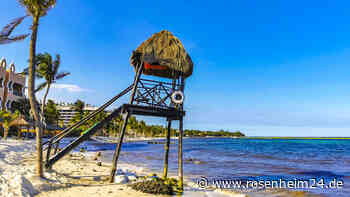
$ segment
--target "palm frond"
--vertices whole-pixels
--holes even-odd
[[[28,67],[26,68],[21,72],[20,73],[20,74],[27,75],[29,74],[29,68]]]
[[[52,57],[49,53],[47,56],[47,62],[46,62],[48,67],[47,71],[48,69],[48,74],[51,75],[53,74],[52,70],[53,72],[53,64]]]
[[[26,75],[26,77],[29,73],[29,68],[28,67],[26,68],[21,72],[18,74]],[[43,78],[37,71],[35,74],[36,78],[40,79]]]
[[[41,53],[36,56],[37,61],[36,63],[37,71],[38,75],[39,75],[47,81],[52,81],[52,58],[50,54],[48,53]]]
[[[18,0],[18,2],[19,2],[21,6],[25,7],[27,10],[28,14],[33,15],[36,9],[34,8],[37,8],[36,1],[34,0],[35,1],[27,0]]]
[[[21,23],[27,15],[16,19],[15,19],[3,28],[0,33],[0,36],[4,36],[6,37],[10,36],[10,35],[19,24],[21,24]]]
[[[55,7],[53,6],[55,6],[57,1],[55,0],[42,0],[42,2],[46,2],[42,4],[44,5],[43,8],[45,8],[47,11],[53,8]]]
[[[56,73],[55,80],[58,80],[64,78],[64,77],[69,75],[72,73],[68,72],[61,72],[57,74]]]
[[[0,38],[0,44],[8,44],[14,42],[20,41],[23,40],[28,37],[29,34],[24,34],[22,35],[16,36],[14,37]]]
[[[27,37],[28,37],[29,34],[24,34],[16,36],[10,37],[11,34],[14,30],[24,19],[28,15],[21,17],[14,20],[3,28],[0,32],[0,44],[7,44],[18,41],[23,40]]]
[[[54,65],[53,70],[53,74],[56,75],[60,66],[61,60],[59,53],[58,55],[57,53],[55,61],[53,63],[53,67]]]
[[[13,120],[17,119],[20,115],[20,113],[17,109],[14,114],[13,112]]]
[[[21,5],[27,9],[28,14],[33,15],[38,14],[39,10],[40,11],[39,15],[41,16],[45,16],[48,11],[55,6],[56,2],[56,0],[18,0],[20,4]]]
[[[38,86],[35,90],[34,92],[36,93],[37,92],[42,90],[47,86],[47,82],[46,81],[44,82],[39,85]]]

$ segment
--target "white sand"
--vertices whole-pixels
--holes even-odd
[[[34,174],[33,168],[28,167],[25,163],[22,162],[24,158],[29,157],[33,151],[33,141],[20,141],[9,139],[6,141],[0,140],[0,197],[22,197],[32,196],[37,193],[37,192],[33,186],[28,180],[28,178],[31,178]]]
[[[110,172],[110,165],[102,162],[102,166],[97,166],[96,161],[92,159],[95,153],[82,154],[80,153],[74,153],[63,158],[54,165],[52,170],[48,170],[44,173],[45,179],[36,178],[35,173],[35,161],[34,146],[35,142],[33,140],[25,141],[9,139],[8,141],[0,140],[0,197],[29,197],[33,196],[44,197],[77,197],[81,196],[106,197],[118,196],[125,197],[150,197],[155,195],[141,193],[131,189],[124,184],[110,184],[108,181],[108,176]],[[183,196],[188,197],[225,197],[229,196],[238,197],[244,197],[246,194],[228,193],[221,193],[210,191],[202,191],[187,186]],[[292,197],[302,197],[310,195],[303,193],[296,193],[285,191],[275,191],[271,193],[257,193],[249,194],[250,197],[265,197],[269,196]],[[117,167],[125,172],[127,171],[141,175],[149,174],[149,170],[129,164],[121,164]]]
[[[36,178],[35,173],[35,161],[34,146],[35,142],[31,140],[24,141],[20,140],[9,139],[5,141],[0,139],[0,197],[29,197],[33,196],[44,197],[65,197],[82,195],[86,196],[103,197],[114,196],[137,197],[145,197],[154,196],[156,195],[146,194],[132,190],[124,184],[110,184],[107,179],[110,171],[110,165],[104,164],[97,166],[95,162],[89,156],[91,153],[84,157],[81,153],[74,153],[70,156],[67,156],[55,164],[52,170],[49,170],[44,173],[45,179]],[[118,166],[125,171],[137,172],[137,175],[150,173],[147,170],[133,165],[126,164],[122,164]],[[189,193],[189,196],[206,196],[204,192]]]

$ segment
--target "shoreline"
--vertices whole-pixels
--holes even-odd
[[[188,176],[184,176],[184,193],[180,196],[186,197],[199,196],[226,197],[267,197],[273,194],[282,197],[315,197],[319,196],[301,191],[295,191],[279,189],[269,191],[257,192],[242,192],[234,190],[229,190],[212,188],[208,188],[204,190],[199,188],[197,184],[191,180]],[[136,164],[131,164],[123,162],[119,162],[118,165],[118,171],[129,172],[135,175],[140,177],[145,176],[152,174],[156,174],[160,177],[162,169],[156,170],[152,170],[145,167],[141,167]],[[104,152],[102,151],[92,151],[90,152],[81,153],[79,152],[73,152],[74,157],[80,157],[77,155],[84,155],[84,157],[77,160],[77,162],[81,162],[88,161],[88,165],[84,166],[84,170],[96,168],[96,162],[94,159],[95,155],[99,152]],[[99,174],[96,176],[108,177],[111,167],[111,162],[103,162],[102,166],[105,168],[103,175]],[[130,189],[127,185],[123,184],[121,185],[116,183],[111,185],[118,185],[129,191],[137,192],[137,191]],[[165,195],[155,195],[138,192],[139,194],[136,196],[141,196],[145,195],[150,196],[167,196]],[[168,178],[177,178],[176,173],[168,173]],[[61,165],[68,161],[71,156],[67,155],[64,160]],[[80,176],[86,176],[85,173],[90,174],[89,172],[79,172]],[[56,197],[61,196],[56,194],[52,196],[52,197]],[[57,167],[57,170],[62,170],[62,167]],[[39,197],[46,197],[44,193],[43,196],[39,195]],[[51,197],[51,195],[47,196],[47,197]],[[108,181],[107,179],[107,184],[109,184]]]
[[[140,142],[145,141],[143,142],[162,140],[166,140],[166,137],[133,137],[125,136],[123,140],[123,143],[128,142]],[[99,136],[95,136],[91,138],[91,140],[95,140],[100,142],[109,143],[118,143],[119,139],[118,137],[111,137]],[[224,138],[237,139],[243,139],[248,137],[222,137],[214,136],[198,137],[194,136],[194,137],[185,136],[187,137],[183,137],[183,139],[199,139],[206,138],[204,139],[211,138],[216,138],[220,139]],[[171,140],[176,140],[179,138],[177,137],[171,137]]]
[[[111,163],[103,162],[99,165],[96,163],[101,160],[94,158],[98,151],[82,153],[78,152],[74,152],[64,157],[54,165],[51,170],[45,169],[44,179],[40,179],[35,176],[35,157],[34,140],[18,140],[10,139],[6,141],[0,139],[0,197],[29,197],[33,196],[44,197],[79,196],[83,190],[85,196],[104,197],[115,196],[140,197],[160,196],[158,195],[146,194],[133,190],[125,184],[109,183],[108,179],[111,167]],[[185,175],[185,190],[182,196],[187,197],[191,196],[198,197],[205,196],[222,197],[226,197],[230,196],[235,197],[264,197],[271,196],[271,194],[278,195],[282,197],[305,197],[318,196],[303,192],[280,190],[247,193],[228,190],[202,190],[197,188],[195,183],[188,180]],[[136,164],[130,164],[122,162],[118,164],[118,172],[134,173],[138,178],[154,172],[154,171],[141,167]],[[172,177],[176,178],[176,175],[170,173],[168,177]],[[163,169],[159,169],[158,174]]]

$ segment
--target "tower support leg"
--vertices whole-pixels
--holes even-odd
[[[48,162],[50,158],[50,156],[52,144],[53,143],[49,142],[47,151],[46,156],[46,162]]]
[[[114,153],[111,172],[109,179],[112,184],[114,181],[115,174],[117,169],[117,164],[121,148],[127,124],[130,114],[129,110],[128,112],[127,110],[124,115],[123,113],[123,118],[124,120],[120,135],[118,144]],[[141,76],[143,69],[143,62],[141,62],[137,69],[137,72],[135,76],[134,81],[132,92],[132,95],[131,93],[129,104],[133,104],[135,95],[136,93],[137,86]]]
[[[56,154],[58,150],[59,146],[59,141],[57,141],[55,145],[54,154]]]
[[[178,177],[179,181],[178,182],[178,186],[180,191],[183,191],[183,117],[181,117],[179,121],[179,128],[178,145]]]
[[[111,184],[112,182],[113,184],[115,175],[117,168],[117,164],[119,157],[120,151],[122,146],[123,140],[125,133],[127,124],[129,117],[129,112],[125,112],[127,113],[123,114],[124,117],[123,118],[124,121],[121,129],[121,133],[120,134],[118,143],[116,149],[114,153],[112,165],[112,167],[109,179],[110,181]]]
[[[168,162],[169,154],[170,140],[171,124],[171,120],[168,120],[168,124],[166,136],[165,151],[164,149],[165,153],[164,158],[164,163],[163,178],[167,178],[168,170]]]

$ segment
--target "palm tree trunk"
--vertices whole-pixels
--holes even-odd
[[[36,47],[37,35],[39,23],[39,12],[33,16],[32,35],[31,34],[30,49],[29,65],[28,86],[28,93],[30,104],[31,109],[33,113],[35,121],[36,138],[37,160],[37,174],[39,177],[43,177],[42,151],[42,145],[41,141],[42,131],[37,105],[34,91],[35,87],[35,63]]]
[[[43,98],[43,102],[41,108],[41,115],[44,116],[45,107],[46,103],[47,96],[51,85],[50,83],[47,83],[46,91]],[[43,122],[43,119],[42,120]]]
[[[17,138],[20,139],[21,139],[21,127],[20,125],[17,129]]]
[[[8,127],[4,126],[3,129],[4,127],[4,140],[6,140],[8,136],[8,131],[9,131]]]

